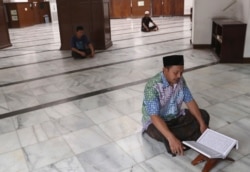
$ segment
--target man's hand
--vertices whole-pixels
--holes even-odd
[[[183,149],[185,148],[182,144],[179,139],[178,140],[175,136],[171,136],[173,137],[166,139],[169,141],[169,145],[171,150],[173,154],[179,155],[183,155]]]
[[[91,52],[90,57],[94,57],[95,54],[93,50],[92,53]]]
[[[202,133],[208,128],[206,124],[202,124],[201,126],[200,124],[200,132]]]

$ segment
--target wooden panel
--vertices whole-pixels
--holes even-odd
[[[162,14],[165,16],[172,16],[174,13],[174,0],[163,0],[163,9]]]
[[[100,29],[104,29],[104,19],[103,17],[99,17],[103,15],[103,5],[102,3],[97,1],[93,1],[92,4],[92,11],[95,11],[92,16],[92,26],[91,24],[92,29],[90,29],[91,33],[89,37],[93,43],[94,47],[97,49],[103,49],[103,47],[105,38],[104,36],[106,35],[102,34],[105,32],[100,32]]]
[[[151,8],[151,1],[149,0],[132,0],[132,17],[140,17],[144,16],[144,12],[147,11],[152,11],[150,10]],[[144,6],[138,6],[138,2],[139,2],[142,1],[144,2]]]
[[[66,0],[56,0],[57,4],[58,18],[60,34],[61,44],[61,48],[62,50],[66,50],[70,49],[70,40],[75,30],[72,26],[71,15],[71,10],[70,5],[71,5],[70,1]]]
[[[110,0],[110,18],[126,18],[131,17],[131,0]]]
[[[73,31],[78,25],[82,25],[84,27],[85,33],[88,37],[88,38],[92,40],[91,33],[90,33],[92,30],[92,22],[94,22],[92,16],[92,12],[94,13],[98,13],[100,11],[93,11],[92,8],[91,1],[89,0],[75,0],[73,1],[75,2],[70,4],[72,10],[71,13],[72,27]],[[92,0],[93,4],[95,2]]]
[[[8,25],[6,21],[5,11],[4,8],[3,2],[4,1],[0,0],[0,49],[11,46],[9,35],[8,29]]]
[[[166,16],[183,16],[184,14],[184,0],[163,0],[163,15]]]
[[[36,4],[32,4],[32,9],[31,7],[33,14],[33,19],[34,17],[33,21],[34,19],[34,24],[39,24],[42,22],[40,20],[39,7],[38,3],[34,3]]]
[[[152,0],[152,16],[161,16],[162,14],[162,6],[163,8],[162,2],[163,4],[162,0]]]
[[[184,0],[175,0],[174,3],[174,14],[172,15],[177,16],[183,16],[184,14]]]
[[[18,3],[17,4],[16,3],[18,12],[19,20],[19,25],[20,27],[31,26],[35,24],[34,17],[34,13],[32,7],[31,9],[29,3]]]

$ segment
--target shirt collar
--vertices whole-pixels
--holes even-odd
[[[165,87],[171,86],[170,85],[168,81],[167,81],[165,77],[163,72],[161,72],[161,76],[164,88]]]
[[[163,71],[161,72],[161,76],[163,84],[163,85],[165,88],[170,86],[169,82],[167,81],[164,75]],[[176,87],[178,84],[179,83],[175,84],[174,83],[174,88],[176,88]]]

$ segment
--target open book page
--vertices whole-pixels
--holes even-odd
[[[199,138],[196,142],[197,143],[192,143],[191,142],[192,146],[185,144],[188,146],[189,146],[199,152],[204,154],[205,155],[210,158],[224,158],[228,155],[232,148],[236,145],[237,148],[238,144],[238,141],[225,135],[210,129],[207,129]],[[189,141],[184,141],[190,144]]]
[[[220,153],[210,148],[199,143],[195,141],[183,141],[183,145],[184,144],[188,146],[193,149],[209,158],[223,158],[223,155]]]

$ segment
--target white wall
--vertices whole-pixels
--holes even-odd
[[[190,8],[193,7],[193,0],[184,0],[184,15],[188,15],[192,13],[190,13]]]
[[[231,18],[242,21],[243,22],[247,24],[249,23],[250,25],[250,13],[249,15],[250,8],[250,4],[249,0],[193,0],[193,11],[192,36],[192,40],[193,44],[203,45],[207,45],[211,44],[212,22],[212,18],[224,17]],[[246,47],[250,47],[250,26],[248,26],[247,29],[245,44],[245,48],[244,57],[250,57],[250,50]],[[236,1],[233,5],[229,7],[229,5]]]
[[[249,0],[248,1],[246,0],[237,0],[239,1],[236,5],[236,11],[239,11],[236,14],[236,18],[241,21],[243,21],[243,22],[248,24],[249,26],[247,26],[246,35],[245,44],[244,53],[244,57],[246,58],[250,58],[250,48],[249,50],[250,43],[250,4]]]
[[[233,19],[234,7],[231,7],[225,11],[222,10],[227,7],[229,3],[233,1],[231,0],[193,0],[193,17],[192,22],[192,40],[193,44],[211,44],[211,38],[212,22],[212,18],[221,17],[232,17]]]
[[[58,22],[58,18],[57,7],[56,0],[47,0],[50,2],[50,6],[51,18],[52,18],[51,21],[54,22]]]

